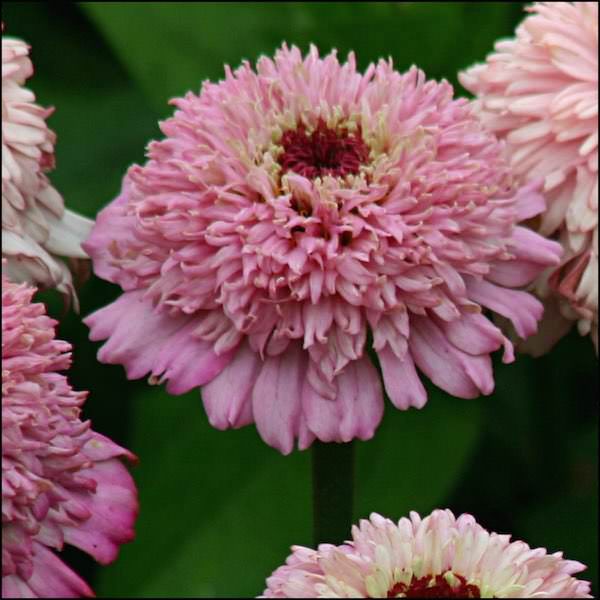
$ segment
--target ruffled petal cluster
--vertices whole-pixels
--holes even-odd
[[[532,549],[523,541],[510,541],[510,535],[491,533],[479,525],[471,515],[463,514],[457,518],[448,510],[437,510],[423,519],[415,512],[395,523],[375,513],[352,528],[352,540],[340,546],[322,544],[315,550],[294,545],[285,565],[278,568],[267,580],[267,588],[262,597],[273,598],[379,598],[402,597],[435,598],[529,598],[539,597],[562,598],[589,598],[590,584],[572,577],[586,567],[579,562],[563,559],[561,551],[550,555],[544,548]]]
[[[119,457],[135,458],[132,454],[109,439],[91,430],[89,421],[80,421],[80,412],[87,393],[74,391],[60,371],[67,369],[71,361],[69,343],[55,339],[54,328],[56,322],[47,316],[43,305],[30,302],[35,290],[27,285],[10,283],[3,274],[2,283],[2,597],[76,597],[93,595],[89,586],[58,557],[54,550],[61,550],[64,543],[76,546],[104,564],[115,559],[120,545],[134,537],[133,525],[138,508],[135,484]]]
[[[217,428],[238,427],[254,422],[265,441],[288,454],[296,441],[304,449],[316,438],[328,442],[371,438],[383,414],[383,392],[379,373],[368,352],[377,356],[387,394],[396,408],[422,407],[428,399],[417,368],[445,391],[464,399],[492,393],[494,383],[490,353],[503,347],[505,363],[513,360],[512,344],[486,316],[486,308],[511,319],[521,338],[534,333],[542,313],[542,303],[518,288],[529,284],[543,269],[559,263],[561,248],[517,223],[541,213],[546,207],[537,181],[516,188],[499,143],[480,123],[467,99],[454,99],[451,85],[428,80],[415,66],[402,75],[384,60],[359,74],[353,53],[341,64],[333,52],[322,59],[314,46],[304,58],[297,48],[284,46],[272,58],[260,57],[255,70],[246,62],[218,83],[205,82],[199,96],[192,93],[173,101],[178,111],[160,126],[166,138],[149,143],[147,164],[129,168],[120,196],[104,209],[84,246],[92,258],[97,275],[120,285],[125,292],[117,301],[86,318],[93,340],[107,340],[98,354],[100,361],[123,364],[130,379],[150,375],[151,382],[167,381],[167,391],[178,395],[199,386],[210,422]]]
[[[46,175],[54,166],[54,144],[56,136],[45,124],[53,109],[45,109],[36,104],[34,94],[22,85],[34,73],[28,47],[23,41],[2,36],[2,255],[7,261],[5,268],[12,281],[27,282],[49,288],[56,288],[77,302],[69,269],[60,257],[69,257],[72,262],[88,257],[80,245],[89,233],[93,221],[65,209],[62,197],[50,183]]]
[[[515,39],[498,41],[485,64],[476,65],[460,75],[461,84],[477,95],[478,112],[484,124],[506,142],[513,172],[522,182],[541,177],[544,181],[544,192],[549,208],[532,224],[542,235],[556,237],[565,249],[561,265],[548,271],[537,280],[535,288],[541,297],[548,298],[550,309],[539,337],[527,344],[534,353],[541,353],[553,345],[570,328],[564,319],[577,320],[580,333],[591,335],[597,350],[598,341],[598,2],[538,2],[525,9],[532,13],[517,28]]]

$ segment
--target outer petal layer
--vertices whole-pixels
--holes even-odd
[[[123,364],[130,379],[139,378],[151,372],[153,376],[168,381],[167,390],[174,394],[182,394],[213,379],[233,359],[233,350],[217,356],[212,345],[193,333],[199,323],[192,317],[182,315],[172,316],[154,309],[150,301],[143,298],[142,292],[128,292],[112,304],[88,316],[84,321],[90,328],[90,338],[94,340],[108,338],[98,354],[99,360],[112,364]]]

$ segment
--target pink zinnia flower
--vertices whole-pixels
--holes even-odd
[[[559,238],[565,250],[561,265],[546,272],[536,283],[537,292],[547,299],[552,309],[542,325],[540,335],[527,344],[536,354],[548,349],[570,328],[564,317],[577,320],[581,334],[590,333],[597,349],[598,341],[598,4],[594,2],[548,2],[526,7],[531,13],[516,30],[516,39],[499,41],[485,64],[475,66],[460,75],[461,83],[480,98],[477,104],[481,118],[485,125],[506,141],[513,171],[522,182],[539,177],[544,178],[544,193],[549,207],[536,224],[540,234]],[[553,308],[557,298],[564,318]]]
[[[352,540],[340,546],[322,544],[315,550],[294,545],[285,565],[278,568],[267,580],[267,588],[262,597],[279,598],[346,598],[350,597],[387,598],[394,597],[449,598],[509,597],[516,598],[548,597],[555,598],[589,598],[590,584],[571,577],[587,567],[578,562],[563,559],[560,551],[549,556],[544,548],[531,549],[526,543],[519,541],[510,542],[510,535],[491,533],[479,525],[471,515],[464,514],[456,519],[450,510],[437,510],[423,519],[415,512],[395,523],[375,513],[352,528]]]
[[[60,550],[65,541],[85,551],[104,564],[115,559],[120,544],[131,540],[135,536],[132,528],[137,512],[137,497],[133,480],[118,457],[135,458],[131,453],[90,429],[90,423],[78,418],[87,393],[73,391],[63,374],[58,373],[70,366],[70,344],[55,339],[54,328],[56,322],[48,317],[42,304],[31,303],[34,288],[9,282],[3,274],[2,281],[2,597],[76,597],[94,595],[87,584],[58,558],[53,549]]]
[[[178,395],[199,386],[210,422],[217,428],[238,427],[254,422],[264,440],[286,454],[292,450],[295,437],[304,449],[315,439],[340,442],[371,438],[383,414],[383,395],[378,372],[368,354],[367,340],[379,358],[387,394],[396,408],[422,407],[427,399],[416,366],[447,392],[465,399],[491,393],[494,385],[490,353],[503,346],[505,362],[513,361],[512,345],[481,311],[484,306],[510,318],[523,338],[533,333],[543,308],[535,298],[514,288],[526,284],[548,265],[558,264],[560,247],[515,223],[545,209],[535,183],[515,190],[497,140],[482,128],[466,99],[453,100],[450,84],[428,81],[416,67],[401,75],[383,60],[358,74],[353,54],[341,65],[334,52],[322,59],[314,46],[304,60],[298,48],[282,46],[273,59],[261,57],[255,72],[247,62],[219,83],[205,82],[201,93],[172,101],[180,109],[161,126],[167,139],[149,144],[149,162],[129,169],[120,196],[101,213],[85,246],[99,276],[121,285],[125,292],[117,301],[86,318],[93,340],[109,339],[97,355],[101,361],[124,364],[130,379],[151,373],[151,381],[168,380],[167,391]]]
[[[46,118],[52,113],[52,109],[45,109],[36,104],[34,94],[22,85],[34,73],[27,46],[23,41],[2,36],[2,256],[7,259],[6,272],[13,281],[34,283],[47,288],[56,288],[77,302],[69,269],[60,257],[69,257],[73,261],[87,257],[80,244],[88,235],[92,224],[91,220],[65,209],[63,199],[50,183],[45,173],[54,167],[54,144],[56,136],[46,125]]]

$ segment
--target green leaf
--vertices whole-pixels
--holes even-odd
[[[254,61],[262,53],[269,55],[284,41],[306,50],[314,42],[324,54],[337,47],[341,58],[354,49],[362,69],[371,61],[391,56],[401,71],[415,63],[423,68],[430,77],[446,78],[455,83],[457,70],[485,57],[498,37],[511,34],[516,21],[521,17],[521,3],[430,3],[400,2],[314,3],[299,2],[251,3],[185,3],[173,2],[145,3],[143,9],[134,3],[85,3],[80,5],[100,28],[125,65],[153,103],[164,115],[170,111],[165,104],[170,97],[184,94],[188,90],[199,91],[201,80],[222,78],[224,63],[236,66],[244,59]]]

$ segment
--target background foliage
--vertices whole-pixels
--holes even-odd
[[[57,170],[51,177],[71,207],[91,217],[117,194],[123,174],[130,163],[142,161],[146,142],[160,134],[156,122],[173,112],[166,101],[191,89],[197,92],[204,78],[220,79],[224,62],[236,66],[243,59],[255,60],[260,53],[270,54],[284,40],[305,50],[312,41],[324,53],[335,46],[342,57],[354,48],[360,67],[389,54],[400,71],[417,62],[431,78],[446,78],[456,85],[456,72],[488,54],[496,38],[511,35],[522,16],[522,3],[444,3],[167,3],[4,3],[5,32],[30,42],[36,72],[29,84],[42,104],[57,107],[49,125],[58,133]],[[140,490],[141,507],[136,541],[123,548],[116,564],[101,568],[73,548],[64,554],[92,583],[99,596],[255,596],[263,590],[265,577],[284,560],[292,543],[311,545],[310,452],[296,452],[286,459],[260,441],[253,427],[221,433],[209,427],[197,392],[170,398],[162,389],[126,380],[123,368],[96,363],[97,345],[87,340],[87,329],[73,313],[65,314],[55,293],[41,295],[55,317],[61,318],[60,335],[75,345],[71,382],[78,388],[92,390],[85,409],[95,428],[135,451],[142,461],[133,471]],[[430,401],[422,411],[399,412],[389,406],[375,440],[358,444],[358,482],[355,519],[377,510],[395,519],[413,509],[425,513],[437,506],[472,512],[484,526],[566,554],[589,565],[588,576],[597,592],[597,363],[590,340],[571,333],[549,356],[536,360],[523,356],[513,365],[496,364],[497,388],[493,396],[470,401],[454,399],[430,387]],[[117,296],[117,287],[92,277],[81,290],[82,316]]]

